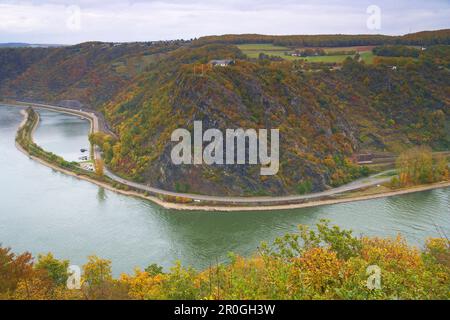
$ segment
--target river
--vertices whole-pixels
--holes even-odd
[[[164,209],[148,201],[115,193],[90,183],[55,171],[32,160],[16,149],[14,142],[16,131],[23,117],[20,113],[20,108],[0,106],[0,242],[4,246],[10,246],[16,252],[29,251],[34,254],[52,252],[57,258],[70,260],[72,264],[84,265],[88,255],[95,255],[112,260],[114,275],[124,272],[131,273],[136,266],[144,267],[154,262],[168,268],[178,259],[183,265],[203,268],[218,261],[227,261],[227,254],[232,251],[246,256],[253,253],[261,241],[269,241],[288,232],[295,231],[298,224],[315,225],[321,218],[329,219],[332,223],[354,231],[356,235],[385,236],[395,236],[402,233],[410,244],[422,246],[427,237],[439,236],[439,230],[450,236],[450,188],[366,201],[285,211],[243,212],[222,213],[214,212],[187,212]],[[62,156],[68,160],[76,160],[81,156],[80,149],[90,146],[88,140],[89,122],[78,117],[47,111],[40,111],[41,121],[35,133],[35,141],[45,149]]]

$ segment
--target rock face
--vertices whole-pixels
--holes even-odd
[[[295,192],[296,184],[305,181],[311,181],[312,190],[323,190],[329,181],[326,170],[320,163],[327,154],[350,154],[352,149],[357,147],[357,142],[354,136],[355,131],[344,118],[342,114],[338,114],[333,123],[325,113],[306,101],[284,104],[278,98],[266,93],[259,78],[249,78],[242,82],[240,74],[233,70],[230,74],[215,74],[206,79],[198,79],[187,74],[188,79],[184,79],[181,95],[175,98],[172,105],[176,110],[182,106],[182,114],[193,115],[182,119],[179,127],[192,129],[193,120],[202,120],[204,129],[217,128],[223,132],[227,129],[276,128],[280,129],[280,159],[282,163],[279,174],[265,177],[260,175],[260,165],[173,165],[169,155],[174,144],[165,140],[165,146],[156,161],[152,161],[144,173],[145,178],[162,188],[189,190],[209,194],[251,194],[255,195],[274,194],[279,195]],[[329,141],[322,152],[314,154],[311,148],[314,143],[314,135],[320,132]],[[340,145],[331,142],[335,137],[331,129],[336,126],[339,130],[344,143],[349,144],[349,150],[342,150]],[[230,90],[224,87],[214,77],[224,77],[237,79],[236,87]],[[298,94],[281,85],[277,91],[286,94],[288,99],[299,99]],[[310,123],[308,130],[302,130],[301,121]],[[298,123],[287,124],[289,118],[295,119]],[[305,157],[299,157],[298,153],[303,153]],[[177,116],[173,113],[174,121]],[[307,158],[308,153],[312,158]]]

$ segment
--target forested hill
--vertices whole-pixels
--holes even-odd
[[[398,36],[374,35],[346,35],[342,34],[328,35],[289,35],[277,36],[254,34],[247,34],[237,35],[233,34],[218,36],[208,36],[197,39],[192,43],[195,45],[202,45],[214,43],[231,44],[254,43],[270,43],[275,45],[288,46],[323,47],[333,47],[338,46],[343,47],[347,46],[376,45],[388,44],[395,45],[419,45],[424,46],[444,44],[442,45],[450,45],[450,29],[444,29],[435,31],[425,31]]]
[[[80,100],[82,103],[97,107],[112,97],[121,88],[130,84],[135,77],[145,71],[147,67],[156,61],[160,55],[179,47],[182,42],[174,41],[175,42],[145,43],[113,43],[89,42],[76,45],[54,48],[0,48],[0,95],[4,98],[20,98],[33,101],[54,102],[61,100],[70,99]]]
[[[351,55],[340,63],[318,63],[300,59],[290,60],[262,55],[258,58],[247,57],[236,45],[226,43],[200,44],[201,39],[192,42],[177,41],[171,42],[118,44],[108,43],[87,43],[69,47],[40,49],[0,49],[0,98],[26,99],[56,103],[65,99],[76,100],[102,111],[119,139],[100,135],[93,137],[92,141],[102,147],[107,165],[117,173],[125,177],[169,190],[217,195],[266,195],[303,193],[340,185],[367,174],[367,170],[354,164],[350,159],[354,153],[370,150],[398,152],[415,145],[427,144],[437,150],[450,149],[450,50],[448,45],[429,45],[423,51],[421,47],[408,48],[392,46],[390,41],[375,49],[380,55],[371,64],[365,63],[359,54]],[[171,132],[178,127],[192,130],[194,120],[202,120],[204,129],[217,128],[223,131],[228,128],[280,128],[280,170],[276,176],[260,176],[259,166],[236,165],[232,166],[173,165],[169,155],[174,144],[170,140]],[[448,43],[448,30],[404,36],[438,43]],[[207,63],[213,59],[233,59],[235,64],[225,67],[212,67]]]

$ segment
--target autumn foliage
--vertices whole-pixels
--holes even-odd
[[[431,183],[448,180],[449,174],[448,162],[445,156],[438,156],[434,159],[430,148],[422,146],[406,150],[405,152],[401,153],[396,162],[396,165],[398,173],[398,179],[396,176],[392,182],[395,186],[406,186]]]
[[[96,174],[100,177],[103,177],[104,173],[104,164],[102,159],[96,159],[95,162],[95,170]]]
[[[361,151],[398,153],[408,146],[427,145],[437,151],[450,150],[450,136],[448,128],[450,109],[448,71],[450,67],[450,29],[399,36],[367,35],[295,35],[291,36],[233,35],[205,37],[187,42],[179,41],[123,44],[92,42],[43,50],[0,49],[0,82],[0,97],[26,101],[42,101],[57,103],[78,100],[81,106],[102,112],[111,135],[96,132],[90,140],[102,149],[105,165],[121,177],[176,192],[180,186],[191,193],[244,196],[301,194],[320,191],[347,183],[368,174],[368,170],[348,160]],[[280,129],[280,169],[277,175],[261,178],[255,166],[233,165],[229,166],[175,165],[170,161],[171,134],[177,127],[192,130],[193,120],[202,120],[205,129],[276,128]],[[274,61],[273,57],[254,59],[246,56],[235,44],[272,44],[319,54],[328,47],[376,45],[374,63],[369,64],[357,54],[338,64],[302,61]],[[227,67],[212,67],[208,62],[213,59],[232,59],[236,63]]]

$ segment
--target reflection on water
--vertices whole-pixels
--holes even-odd
[[[105,190],[105,188],[101,187],[99,187],[98,190],[97,194],[97,198],[100,204],[101,203],[103,202],[106,201],[107,197]]]
[[[56,172],[29,159],[14,147],[14,134],[22,118],[17,107],[0,107],[0,191],[0,242],[11,247],[16,251],[30,250],[33,254],[51,251],[58,257],[70,259],[73,264],[85,264],[87,255],[95,254],[112,260],[115,274],[132,271],[133,267],[157,263],[167,267],[177,260],[181,260],[183,264],[201,268],[226,259],[227,253],[231,251],[246,255],[252,254],[261,241],[270,241],[287,232],[295,231],[298,224],[313,225],[323,218],[331,220],[333,224],[354,230],[355,234],[378,236],[394,236],[401,232],[411,244],[422,245],[426,237],[439,235],[436,225],[450,235],[450,213],[449,204],[450,188],[430,191],[389,198],[312,208],[273,212],[236,212],[230,213],[208,212],[186,212],[163,209],[147,201],[117,194],[87,182]],[[63,156],[76,155],[87,140],[89,124],[85,121],[73,116],[60,115],[47,111],[41,112],[42,124],[35,133],[39,141],[54,152]]]

